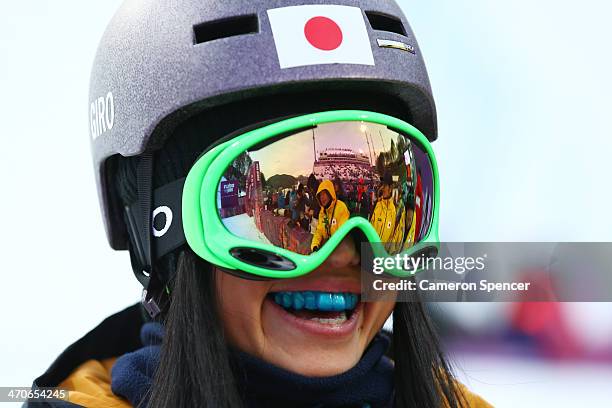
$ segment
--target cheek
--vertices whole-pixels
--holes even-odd
[[[367,303],[367,307],[368,311],[364,328],[368,330],[366,336],[367,341],[366,346],[382,328],[387,320],[391,315],[396,303],[396,296],[393,296],[387,300]]]
[[[263,344],[263,335],[261,321],[261,311],[263,302],[268,291],[270,283],[246,280],[232,276],[215,269],[215,279],[219,305],[220,317],[227,337],[230,343],[248,353],[257,355]]]

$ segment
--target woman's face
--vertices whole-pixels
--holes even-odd
[[[383,198],[387,199],[391,197],[392,193],[392,188],[390,185],[386,184],[382,186],[382,194]]]
[[[294,279],[263,281],[251,281],[232,276],[219,270],[215,270],[221,317],[227,337],[232,344],[243,351],[260,358],[272,364],[302,375],[315,377],[336,375],[349,370],[359,361],[365,349],[391,313],[394,306],[394,301],[358,303],[355,309],[338,316],[338,312],[301,311],[287,310],[274,301],[274,293],[287,292],[291,295],[302,294],[307,291],[329,293],[360,293],[360,258],[352,239],[348,235],[322,265],[308,275]]]
[[[318,195],[318,197],[320,205],[326,208],[330,204],[332,199],[329,193],[325,190],[323,191],[321,191]]]

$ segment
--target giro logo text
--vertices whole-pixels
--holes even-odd
[[[115,111],[114,100],[112,92],[110,92],[104,97],[100,97],[91,102],[90,109],[90,127],[92,140],[94,140],[109,130],[113,128],[115,117]]]

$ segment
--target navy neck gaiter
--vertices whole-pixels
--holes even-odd
[[[233,350],[232,355],[238,369],[236,377],[238,389],[247,408],[274,407],[355,407],[364,408],[391,407],[393,396],[393,364],[384,354],[390,344],[387,336],[380,334],[375,337],[357,365],[346,372],[339,375],[328,377],[307,377],[284,370],[243,352]],[[159,364],[160,348],[163,336],[163,326],[158,323],[145,323],[141,330],[141,341],[145,347],[119,357],[113,366],[111,387],[114,394],[127,398],[134,407],[142,403],[146,404],[155,371]]]

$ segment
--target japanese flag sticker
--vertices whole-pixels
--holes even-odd
[[[334,5],[304,5],[278,8],[267,10],[281,68],[325,64],[351,64],[374,65],[374,59],[369,37],[361,9],[357,7]]]

